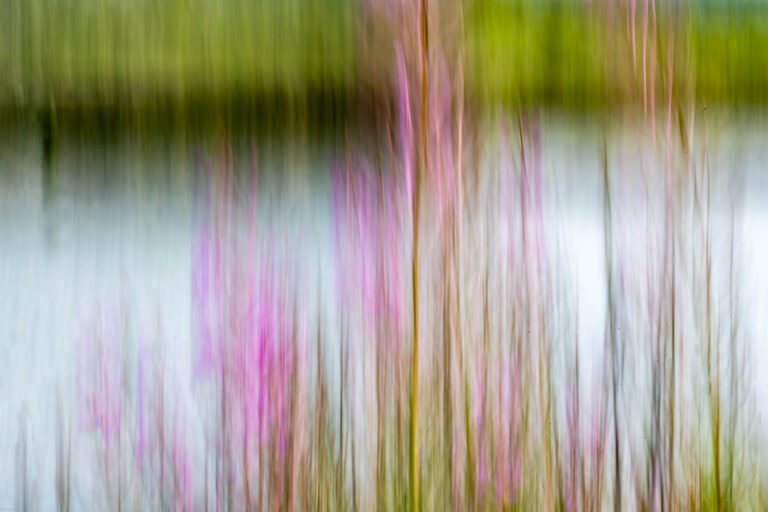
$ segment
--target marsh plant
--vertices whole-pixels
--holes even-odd
[[[584,9],[598,27],[621,35],[627,64],[618,115],[632,130],[602,122],[596,173],[600,180],[598,253],[603,272],[587,285],[600,304],[587,304],[572,271],[571,224],[559,212],[557,175],[547,156],[546,115],[519,98],[515,108],[495,107],[476,115],[464,90],[466,5],[454,2],[369,0],[361,9],[373,32],[361,49],[363,59],[386,59],[385,101],[375,107],[381,140],[371,145],[349,136],[327,160],[326,207],[331,264],[320,270],[331,286],[309,280],[300,265],[302,246],[284,234],[259,202],[266,196],[255,156],[243,170],[234,163],[228,137],[196,163],[193,205],[190,293],[192,363],[189,377],[195,401],[178,400],[163,355],[139,337],[127,311],[99,309],[83,336],[82,427],[90,433],[94,470],[100,474],[104,509],[214,510],[756,510],[762,507],[748,349],[752,346],[740,283],[738,179],[710,164],[708,121],[675,73],[685,48],[672,17],[661,18],[655,1],[592,2]],[[71,508],[70,430],[60,427],[56,493],[62,510]],[[581,309],[602,307],[604,324],[597,335],[579,327]],[[23,471],[24,444],[21,439],[18,460]]]

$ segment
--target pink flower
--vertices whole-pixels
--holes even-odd
[[[81,355],[80,388],[83,407],[83,418],[86,428],[98,431],[107,450],[116,442],[120,434],[122,403],[122,366],[123,324],[116,313],[99,311],[92,320],[87,323],[82,340]]]
[[[405,178],[406,188],[406,195],[409,206],[413,199],[414,175],[413,162],[414,156],[414,138],[415,134],[412,110],[409,82],[404,54],[399,44],[396,51],[398,102],[398,132],[399,150],[403,174]]]
[[[350,161],[345,174],[337,167],[332,168],[331,185],[331,210],[334,228],[337,287],[343,308],[358,307],[368,326],[387,325],[391,327],[391,335],[398,340],[404,328],[403,307],[402,266],[400,248],[403,239],[400,217],[404,198],[397,181],[393,176],[382,171],[378,176],[363,159]]]
[[[135,421],[136,425],[135,454],[136,464],[139,469],[141,469],[146,448],[146,436],[145,417],[147,386],[145,379],[145,368],[148,348],[145,344],[141,344],[138,350],[137,360],[136,381],[136,417]]]
[[[191,473],[189,455],[186,443],[185,424],[184,418],[180,417],[177,406],[174,422],[173,436],[171,442],[171,468],[173,476],[173,511],[192,511],[192,488]]]

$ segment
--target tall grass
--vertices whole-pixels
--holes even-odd
[[[192,412],[173,408],[163,375],[163,358],[131,347],[127,319],[119,315],[103,317],[87,329],[84,365],[85,428],[91,430],[107,508],[171,508],[175,510],[755,510],[761,508],[747,364],[748,334],[741,318],[737,249],[738,215],[724,174],[709,167],[707,121],[695,122],[694,96],[677,93],[678,37],[657,24],[655,1],[645,2],[640,22],[635,1],[594,15],[629,22],[615,30],[627,39],[627,89],[641,108],[623,118],[638,123],[639,142],[622,141],[622,127],[605,132],[597,159],[602,187],[602,255],[606,280],[592,284],[605,301],[604,330],[598,339],[582,339],[578,313],[582,296],[567,272],[570,255],[556,216],[542,115],[534,109],[490,112],[487,127],[467,113],[463,7],[452,4],[371,1],[365,12],[391,36],[393,95],[381,109],[383,141],[372,148],[348,140],[329,164],[332,235],[334,288],[318,292],[301,277],[294,248],[264,227],[257,205],[261,177],[255,166],[244,176],[235,172],[227,140],[207,162],[196,186],[191,305],[196,387],[203,426],[201,460],[195,460],[184,419]],[[311,311],[315,292],[331,306]],[[147,385],[150,361],[155,361],[154,385]],[[67,502],[69,485],[59,483],[61,502]],[[63,454],[60,481],[68,480]]]

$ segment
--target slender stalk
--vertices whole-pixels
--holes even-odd
[[[621,457],[619,412],[618,403],[619,381],[619,356],[617,344],[616,325],[616,312],[614,291],[613,253],[612,246],[611,197],[607,155],[607,142],[603,140],[603,156],[604,215],[605,259],[607,270],[608,327],[608,343],[611,360],[611,391],[612,409],[614,420],[614,476],[615,480],[614,509],[620,511],[622,503],[622,490]]]
[[[418,334],[419,312],[418,290],[419,276],[418,268],[419,242],[419,202],[421,173],[427,169],[428,163],[427,140],[427,122],[428,118],[427,105],[428,77],[427,67],[428,49],[428,23],[427,0],[420,0],[420,57],[421,79],[420,134],[419,138],[420,154],[420,163],[414,176],[413,205],[412,276],[413,330],[412,366],[410,432],[410,509],[414,511],[419,510],[420,501],[419,494],[419,463],[417,438],[418,426],[417,408],[419,339]]]

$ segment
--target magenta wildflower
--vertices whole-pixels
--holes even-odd
[[[396,179],[386,171],[377,176],[364,160],[355,160],[348,165],[354,165],[354,169],[348,168],[342,177],[339,167],[332,169],[331,184],[331,203],[335,240],[336,275],[338,291],[343,308],[357,307],[370,328],[374,328],[377,322],[383,321],[392,328],[391,334],[396,342],[404,328],[403,307],[402,264],[400,251],[402,240],[402,226],[400,214],[404,200]]]
[[[410,88],[405,58],[402,48],[399,44],[396,50],[397,79],[398,97],[398,129],[399,151],[404,178],[405,176],[407,204],[411,204],[413,200],[414,176],[414,142],[415,132],[412,111]]]
[[[177,404],[173,430],[173,436],[171,440],[171,452],[170,456],[171,468],[173,476],[172,507],[174,511],[189,511],[193,509],[193,503],[192,496],[193,492],[189,454],[186,442],[186,419],[178,413],[179,407]]]
[[[135,448],[134,453],[137,468],[140,470],[143,463],[146,447],[146,437],[145,412],[146,406],[147,383],[145,379],[147,353],[148,349],[147,344],[141,344],[138,350],[136,376],[136,414],[135,418],[136,428]]]
[[[82,369],[80,373],[83,408],[83,418],[86,428],[97,431],[100,435],[105,449],[109,450],[111,446],[118,442],[121,428],[123,359],[123,323],[117,314],[100,310],[86,326],[81,353],[81,361]]]

